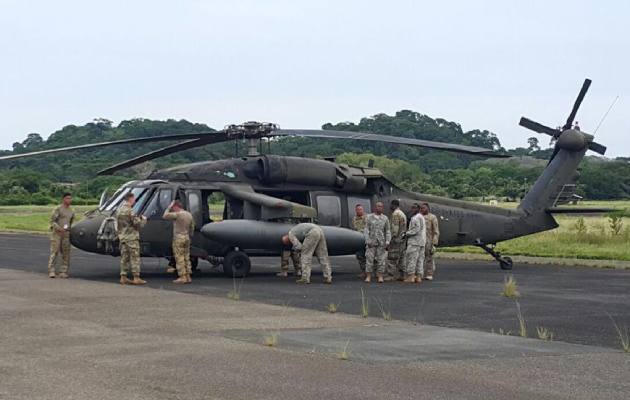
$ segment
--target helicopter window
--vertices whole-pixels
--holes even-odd
[[[134,194],[136,198],[136,202],[134,205],[133,210],[135,214],[139,214],[142,209],[150,197],[151,192],[149,189],[145,188],[135,188],[131,190]]]
[[[350,214],[350,218],[354,217],[355,207],[358,205],[362,205],[366,213],[371,213],[371,205],[370,198],[366,197],[362,197],[348,196],[347,200],[348,202],[348,210]]]
[[[155,192],[143,214],[148,218],[160,218],[170,203],[172,199],[172,189],[162,189]]]
[[[124,195],[130,191],[130,188],[126,188],[119,190],[113,197],[112,195],[112,200],[109,202],[105,208],[106,211],[110,211],[116,208],[121,201]]]
[[[317,199],[318,221],[319,224],[333,226],[340,226],[341,222],[341,205],[339,197],[335,196],[318,196]]]
[[[195,226],[200,227],[202,214],[200,197],[199,193],[195,192],[188,192],[188,211],[193,215]]]

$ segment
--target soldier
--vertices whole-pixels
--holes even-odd
[[[295,276],[301,276],[300,259],[300,252],[288,249],[283,249],[281,255],[281,271],[276,274],[276,276],[288,278],[289,274],[289,267],[290,259],[292,262]]]
[[[376,270],[377,279],[378,283],[382,283],[386,265],[387,253],[387,247],[389,246],[391,238],[391,232],[388,218],[383,213],[384,206],[382,202],[377,202],[375,206],[375,212],[367,216],[364,232],[366,247],[366,276],[364,281],[368,283],[371,282],[372,273]]]
[[[365,228],[366,216],[364,213],[364,207],[360,204],[355,205],[355,215],[352,221],[352,226],[354,230],[363,233]],[[358,262],[361,271],[360,278],[365,280],[366,274],[365,272],[366,268],[366,255],[365,248],[364,248],[356,253],[356,258]]]
[[[311,265],[313,254],[317,257],[323,271],[324,283],[328,284],[332,284],[332,271],[328,256],[327,246],[323,231],[320,227],[312,223],[300,223],[292,228],[287,235],[282,236],[282,243],[286,246],[292,245],[294,251],[301,251],[300,259],[302,275],[300,279],[296,281],[299,284],[310,284],[311,270]],[[304,237],[301,243],[298,237]]]
[[[71,208],[72,200],[72,195],[69,193],[64,193],[62,197],[62,203],[54,209],[50,218],[51,239],[50,254],[48,266],[48,273],[50,278],[68,278],[71,246],[69,232],[75,216],[73,209]],[[62,264],[59,274],[55,274],[55,266],[59,256],[61,256]]]
[[[404,238],[407,227],[407,219],[405,214],[400,209],[400,203],[398,199],[393,199],[390,204],[390,208],[392,212],[390,223],[391,231],[391,241],[388,248],[387,265],[385,281],[402,280],[404,276],[403,262],[402,261],[405,245]]]
[[[127,284],[142,285],[147,282],[140,278],[140,250],[139,231],[146,223],[146,216],[136,216],[132,208],[135,203],[135,196],[130,192],[124,195],[124,203],[120,206],[116,212],[117,230],[119,242],[121,258],[121,262],[120,283],[123,285]],[[129,269],[133,276],[133,280],[128,279]]]
[[[420,213],[420,204],[414,203],[411,208],[412,214],[410,221],[409,227],[406,233],[407,245],[405,253],[405,268],[406,276],[403,282],[410,283],[416,282],[418,283],[422,282],[424,258],[424,249],[426,242],[426,234],[425,221],[423,217]]]
[[[176,267],[178,274],[178,278],[172,282],[179,284],[192,283],[191,276],[192,272],[190,252],[191,238],[194,233],[193,215],[184,209],[180,201],[174,200],[164,212],[163,219],[173,221],[173,233],[172,250],[176,263]]]
[[[434,214],[430,213],[430,207],[428,203],[423,203],[420,207],[420,212],[424,217],[426,228],[426,240],[424,266],[424,279],[432,282],[435,269],[435,265],[433,257],[439,241],[439,225],[437,217]]]

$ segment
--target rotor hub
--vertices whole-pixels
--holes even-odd
[[[234,124],[226,126],[224,130],[227,134],[229,138],[236,139],[258,139],[262,137],[268,136],[275,130],[279,129],[278,125],[273,123],[252,121],[248,121],[241,124]]]

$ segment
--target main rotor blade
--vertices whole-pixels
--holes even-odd
[[[476,155],[480,156],[500,158],[510,157],[509,155],[497,153],[490,149],[478,147],[447,143],[394,136],[348,131],[324,130],[279,129],[271,132],[269,136],[295,136],[321,138],[350,139],[357,140],[363,140],[415,146]]]
[[[207,135],[201,138],[186,141],[162,148],[139,156],[122,162],[107,168],[98,172],[97,175],[109,175],[120,170],[128,168],[151,160],[182,151],[200,147],[208,144],[221,142],[230,140],[225,132],[219,130],[219,132]]]
[[[561,132],[560,131],[541,124],[524,117],[521,117],[520,122],[519,120],[519,125],[539,133],[544,133],[554,137],[558,136]]]
[[[596,142],[591,142],[589,145],[589,149],[593,151],[602,155],[605,155],[606,150],[607,150],[606,146],[604,146]]]
[[[576,115],[579,108],[590,86],[592,81],[586,78],[576,100],[569,116],[562,130],[566,130],[571,128]]]
[[[75,146],[65,147],[32,152],[26,153],[16,154],[0,157],[0,160],[5,160],[29,157],[39,155],[43,155],[56,153],[75,150],[89,149],[117,145],[121,144],[142,143],[147,143],[165,141],[174,141],[192,139],[196,139],[210,135],[213,135],[217,132],[197,132],[199,133],[182,134],[135,138],[104,142],[94,143]]]

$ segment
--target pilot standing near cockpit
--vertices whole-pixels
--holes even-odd
[[[139,231],[146,223],[146,216],[136,216],[132,208],[135,203],[135,195],[130,192],[124,195],[124,203],[120,206],[116,212],[117,232],[120,245],[121,262],[120,281],[122,285],[128,284],[141,285],[147,283],[140,278],[140,250]],[[129,269],[133,276],[133,280],[128,279]]]

